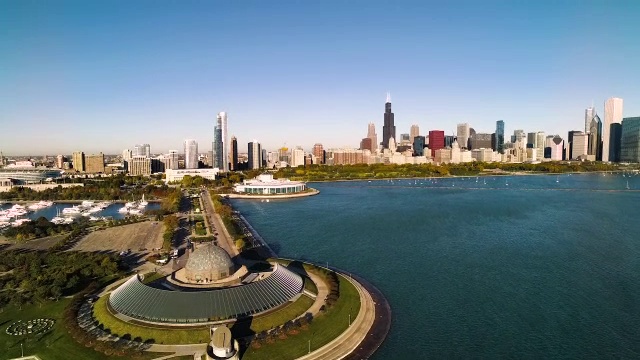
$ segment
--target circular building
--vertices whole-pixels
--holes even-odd
[[[223,249],[212,244],[206,244],[195,249],[190,255],[187,263],[185,267],[185,276],[188,281],[196,283],[206,283],[219,280],[231,276],[234,271],[234,264],[227,252]]]
[[[257,314],[268,311],[293,300],[297,296],[302,293],[304,281],[302,277],[283,266],[275,263],[272,271],[260,274],[260,279],[236,286],[213,289],[203,289],[196,291],[166,290],[152,287],[143,283],[138,275],[134,275],[110,294],[108,304],[113,311],[144,322],[171,324],[179,324],[202,323],[230,319]]]
[[[264,195],[279,195],[297,193],[303,192],[307,190],[306,183],[298,181],[292,181],[288,179],[274,179],[272,174],[263,174],[251,180],[246,180],[241,184],[236,184],[234,187],[234,191],[241,194]]]

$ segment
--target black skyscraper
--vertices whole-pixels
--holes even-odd
[[[385,105],[384,121],[383,132],[383,140],[381,144],[384,149],[389,149],[389,141],[392,137],[396,142],[396,129],[394,123],[394,114],[391,110],[391,104],[390,95],[388,92],[387,99]]]

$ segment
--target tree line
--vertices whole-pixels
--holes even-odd
[[[60,186],[40,191],[36,191],[32,189],[23,187],[14,187],[9,191],[0,193],[0,200],[9,201],[32,201],[49,200],[53,201],[72,200],[85,200],[89,199],[94,200],[125,201],[140,200],[144,194],[146,200],[160,199],[164,198],[176,190],[164,184],[156,185],[141,182],[129,184],[133,180],[127,177],[121,176],[101,179],[100,180],[88,179],[81,181],[85,186],[64,187]]]
[[[408,178],[425,177],[460,176],[475,176],[492,174],[496,171],[501,172],[528,172],[551,173],[578,172],[607,171],[614,171],[619,169],[617,165],[598,162],[546,162],[537,164],[523,163],[490,163],[472,162],[457,164],[443,164],[439,165],[433,164],[371,164],[337,165],[333,166],[321,165],[309,165],[292,168],[281,168],[274,174],[274,178],[288,178],[293,180],[310,181],[323,181],[369,179]]]
[[[10,305],[18,306],[58,299],[63,296],[74,294],[96,279],[116,275],[121,275],[123,268],[117,255],[113,254],[69,252],[3,251],[0,260],[0,308]]]

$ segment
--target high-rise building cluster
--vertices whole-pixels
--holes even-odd
[[[276,168],[287,166],[295,167],[316,164],[332,165],[385,163],[392,164],[461,163],[476,161],[485,162],[535,162],[568,160],[618,162],[640,162],[640,117],[623,117],[623,99],[614,97],[605,100],[603,121],[593,105],[584,110],[584,126],[580,125],[581,129],[568,131],[566,139],[558,134],[547,134],[541,131],[514,130],[512,135],[507,136],[504,120],[497,120],[493,132],[478,132],[467,122],[458,122],[455,134],[448,134],[442,129],[428,129],[421,133],[419,124],[412,124],[408,132],[396,137],[395,115],[392,111],[391,96],[387,93],[382,120],[382,141],[378,141],[375,122],[368,123],[366,136],[360,140],[359,148],[326,148],[320,143],[315,143],[309,153],[300,145],[290,148],[286,146],[269,152],[255,139],[247,143],[247,147],[239,146],[237,137],[228,135],[228,117],[226,112],[218,112],[213,128],[213,140],[211,150],[201,154],[196,139],[184,139],[182,155],[176,150],[170,150],[167,154],[152,155],[149,144],[135,144],[133,150],[125,149],[122,153],[122,166],[105,165],[105,156],[101,153],[89,155],[77,150],[68,158],[59,154],[53,163],[60,169],[72,168],[81,173],[93,174],[123,172],[133,175],[148,175],[159,172],[167,172],[171,179],[180,179],[187,174],[198,174],[204,176],[215,176],[218,171],[223,172],[247,169]],[[207,166],[215,170],[210,172],[205,171]]]

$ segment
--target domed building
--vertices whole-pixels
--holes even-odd
[[[234,272],[235,266],[228,253],[223,249],[212,244],[206,244],[196,248],[190,255],[187,263],[184,269],[185,278],[190,282],[197,283],[207,283],[230,277]]]

